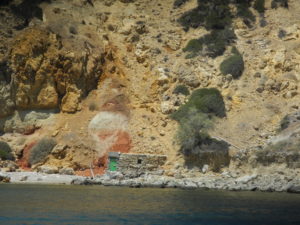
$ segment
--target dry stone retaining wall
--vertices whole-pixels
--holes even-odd
[[[120,172],[126,175],[134,176],[136,177],[146,173],[157,173],[163,170],[161,170],[161,166],[165,164],[167,157],[163,155],[138,154],[121,154],[119,158],[118,165],[117,167],[119,172]]]

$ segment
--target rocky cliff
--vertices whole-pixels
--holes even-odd
[[[167,176],[176,176],[192,172],[198,174],[210,171],[239,171],[236,173],[250,173],[254,170],[270,173],[281,167],[299,168],[299,151],[292,143],[298,143],[298,116],[300,96],[298,92],[299,75],[300,33],[299,15],[300,3],[296,0],[283,1],[275,0],[232,1],[180,0],[153,1],[143,0],[127,1],[115,0],[29,1],[4,1],[0,6],[0,104],[0,123],[1,139],[10,145],[17,161],[22,169],[37,168],[43,164],[60,168],[70,167],[82,175],[92,162],[99,174],[106,168],[107,151],[159,154],[167,155],[168,160],[164,167]],[[32,148],[45,137],[50,137],[58,143],[36,166],[28,163]],[[220,94],[222,100],[218,100],[214,97],[196,90],[213,90]],[[184,119],[174,119],[173,114],[179,110],[187,113]],[[224,115],[218,117],[218,101],[223,101]],[[188,141],[188,148],[184,145],[179,136]],[[285,144],[277,145],[284,135]],[[177,135],[180,129],[188,135]],[[281,126],[289,127],[283,130]]]

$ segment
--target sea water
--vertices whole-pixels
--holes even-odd
[[[287,225],[291,224],[300,225],[300,195],[284,193],[240,192],[197,190],[163,189],[135,189],[123,187],[79,186],[31,185],[0,184],[0,224],[82,224],[86,225],[93,224],[175,224],[187,225],[191,224],[216,225],[245,225],[252,224],[259,225],[270,224]]]

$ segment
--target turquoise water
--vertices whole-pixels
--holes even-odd
[[[78,186],[24,185],[2,184],[0,188],[0,224],[82,224],[86,225],[91,224],[179,224],[186,225],[190,224],[217,225],[244,225],[253,224],[257,225],[270,224],[286,225],[293,224],[300,225],[300,195],[283,193],[237,192],[168,189],[133,189],[122,187]]]

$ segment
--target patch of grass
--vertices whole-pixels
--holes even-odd
[[[43,162],[46,158],[51,152],[55,145],[56,145],[56,141],[54,139],[48,138],[43,138],[32,148],[29,157],[29,161],[30,165],[33,165],[40,162]]]
[[[193,92],[189,99],[187,103],[183,105],[175,112],[171,115],[171,118],[179,122],[187,118],[191,109],[194,109],[198,111],[198,112],[205,113],[211,116],[212,115],[220,117],[224,117],[226,114],[225,106],[222,95],[220,94],[219,90],[218,90],[214,88],[201,88],[203,89],[198,89]]]
[[[186,96],[190,94],[189,90],[185,85],[179,84],[181,85],[177,85],[173,91],[173,94],[181,94],[186,95]]]
[[[260,13],[264,13],[265,11],[265,0],[255,0],[254,5],[253,4],[254,9],[255,9]]]
[[[271,7],[274,8],[282,7],[287,8],[289,7],[288,0],[273,0],[271,3]]]
[[[243,57],[235,47],[232,50],[233,55],[229,57],[222,62],[220,66],[220,71],[221,71],[223,75],[231,74],[235,80],[236,79],[239,78],[242,74],[244,70],[244,64]]]
[[[12,151],[10,147],[6,142],[0,141],[0,158],[3,160],[14,160],[14,155],[13,157]]]

